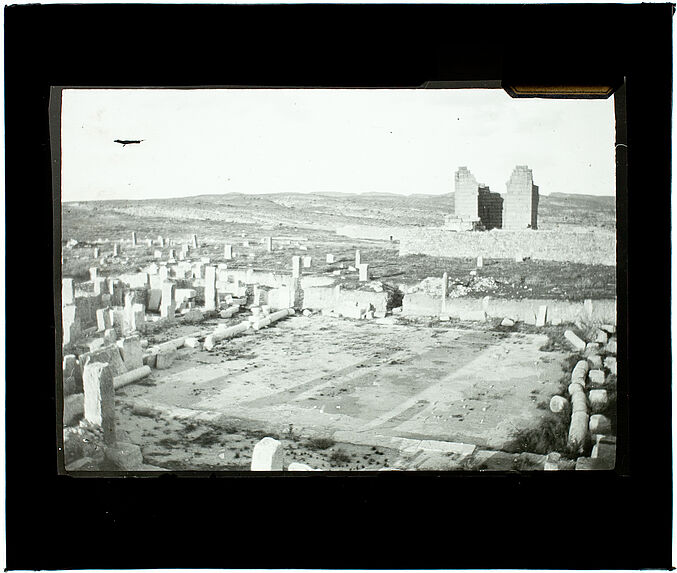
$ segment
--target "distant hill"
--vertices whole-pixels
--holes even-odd
[[[425,226],[443,225],[445,214],[454,213],[454,193],[439,195],[416,194],[402,195],[379,192],[359,194],[317,192],[308,194],[296,193],[277,193],[256,195],[235,193],[164,199],[100,201],[63,203],[64,226],[68,217],[82,215],[105,217],[119,215],[156,219],[165,218],[176,222],[201,220],[217,222],[265,225],[279,225],[315,229],[327,229],[346,224]],[[539,203],[539,228],[546,229],[567,226],[613,229],[615,225],[615,197],[554,193],[548,196],[541,196]]]

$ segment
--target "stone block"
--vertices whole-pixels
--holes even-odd
[[[514,326],[515,322],[511,319],[507,317],[502,320],[501,325],[502,326],[506,327],[510,327]]]
[[[115,444],[104,447],[104,459],[111,464],[118,470],[128,471],[139,470],[143,464],[143,458],[140,447],[134,444],[123,442],[119,442]]]
[[[616,326],[611,324],[604,324],[600,326],[600,329],[604,331],[609,335],[614,335],[616,332]]]
[[[124,373],[128,371],[123,362],[116,344],[109,344],[93,352],[88,352],[80,355],[79,360],[81,367],[83,368],[89,363],[107,363],[111,370],[113,377]]]
[[[594,342],[604,345],[608,342],[608,335],[604,330],[600,329],[599,328],[596,332],[596,336]]]
[[[611,430],[611,423],[610,419],[605,416],[601,414],[595,414],[590,416],[589,425],[589,429],[591,434],[608,434]]]
[[[604,360],[604,367],[608,369],[609,369],[610,373],[614,375],[617,375],[617,360],[615,356],[607,356]]]
[[[557,452],[552,452],[547,455],[544,466],[544,471],[555,471],[559,470],[559,465],[561,458],[561,454]]]
[[[162,298],[162,290],[159,288],[151,288],[148,293],[148,310],[154,312],[159,312]],[[151,274],[151,283],[153,278]]]
[[[548,309],[547,305],[540,305],[538,309],[536,320],[536,326],[541,327],[545,326],[547,319],[547,309]]]
[[[565,330],[564,336],[574,349],[582,352],[586,347],[585,341],[578,337],[574,332],[570,330]]]
[[[143,351],[141,345],[141,341],[139,336],[131,336],[117,342],[122,359],[128,371],[134,370],[143,366]]]
[[[605,409],[608,403],[608,399],[607,390],[603,389],[594,389],[589,392],[588,397],[590,405],[592,411],[596,413],[601,412]]]
[[[115,401],[112,371],[108,364],[97,362],[86,364],[83,373],[84,405],[84,417],[90,423],[101,427],[103,431],[103,439],[105,444],[111,444],[115,442]]]
[[[601,369],[602,367],[602,357],[598,355],[594,354],[590,354],[587,358],[589,365],[591,369]]]
[[[600,369],[595,369],[588,372],[588,379],[591,387],[599,387],[604,385],[605,381],[605,375],[604,370]]]
[[[99,309],[96,311],[97,329],[99,332],[103,332],[111,328],[110,315],[108,309]]]
[[[198,348],[200,347],[200,343],[197,337],[187,337],[184,342],[184,346],[186,347],[193,348]]]
[[[310,466],[306,464],[295,462],[291,462],[288,467],[288,471],[316,471],[315,469]]]
[[[270,437],[265,437],[255,445],[252,456],[251,471],[282,471],[283,467],[284,455],[282,443]]]
[[[482,268],[483,266],[483,257],[478,255],[476,263],[477,268]]]
[[[79,364],[75,355],[65,355],[63,358],[63,388],[64,396],[66,396],[83,392],[83,386],[82,373]]]
[[[73,279],[62,279],[62,306],[74,304],[75,300],[75,295]]]
[[[617,343],[616,338],[610,338],[607,344],[606,345],[605,349],[607,353],[615,355],[617,354]]]
[[[331,264],[335,262],[335,258],[333,254],[327,254],[326,257],[326,263]]]
[[[567,411],[570,407],[568,400],[562,396],[556,395],[551,398],[549,405],[550,410],[554,413],[559,413]]]
[[[173,364],[177,354],[175,349],[165,349],[157,354],[155,368],[160,369],[166,369],[170,368]]]
[[[193,309],[195,310],[191,310],[183,315],[184,321],[188,323],[193,323],[200,322],[204,320],[204,316],[201,310],[197,309]]]
[[[152,368],[156,368],[157,364],[157,353],[155,352],[151,352],[149,353],[144,353],[143,358],[143,364]]]

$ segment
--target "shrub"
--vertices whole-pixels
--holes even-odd
[[[351,462],[351,457],[342,449],[340,448],[334,451],[333,451],[330,457],[330,461],[334,464],[343,464]]]
[[[333,439],[324,437],[316,437],[308,440],[305,445],[312,450],[325,450],[335,445],[335,441]]]

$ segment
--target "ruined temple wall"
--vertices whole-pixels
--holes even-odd
[[[497,229],[485,232],[457,232],[441,227],[419,228],[403,228],[400,234],[400,255],[422,254],[444,257],[474,258],[481,255],[486,258],[498,258],[513,259],[518,254],[538,260],[565,261],[592,264],[616,265],[616,236],[614,232],[595,230],[576,231],[552,230],[535,232],[528,229],[516,231],[501,230]]]
[[[478,218],[478,202],[479,186],[475,178],[469,170],[465,167],[460,167],[455,174],[455,216],[464,220],[472,220]]]
[[[503,223],[503,229],[537,229],[538,186],[534,185],[532,171],[526,166],[516,166],[510,178],[506,184],[507,190],[504,204]]]

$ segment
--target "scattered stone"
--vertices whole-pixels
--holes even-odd
[[[605,331],[608,335],[612,335],[616,333],[616,326],[614,325],[608,324],[604,324],[600,326],[601,330]]]
[[[604,331],[600,329],[598,329],[596,333],[595,342],[603,345],[607,343],[608,341],[608,334]]]
[[[514,326],[515,322],[511,319],[507,317],[502,320],[501,325],[502,326],[506,327],[510,327]]]
[[[587,358],[589,365],[591,369],[601,369],[602,367],[602,357],[598,355],[594,354],[590,354]]]
[[[546,457],[544,466],[544,470],[549,471],[555,471],[559,470],[559,465],[561,458],[561,454],[557,452],[550,452]]]
[[[316,471],[315,469],[308,465],[301,463],[295,462],[291,462],[288,467],[288,471]]]
[[[308,309],[304,309],[302,313],[303,315],[304,316],[309,317],[313,315],[313,313]]]
[[[611,423],[610,419],[605,416],[601,414],[595,414],[590,417],[589,425],[589,429],[591,434],[605,434],[611,432]]]
[[[617,360],[615,356],[607,356],[604,360],[604,367],[606,367],[613,375],[617,375]]]
[[[188,323],[193,323],[200,322],[204,320],[204,316],[201,310],[197,309],[194,309],[187,312],[183,315],[184,321]]]
[[[608,404],[608,399],[607,390],[603,389],[594,389],[589,392],[588,397],[590,405],[592,411],[596,413],[602,412]]]
[[[198,338],[194,337],[187,337],[184,342],[184,346],[191,348],[198,348],[200,345]]]
[[[586,349],[586,343],[580,338],[571,330],[565,330],[564,336],[574,348],[575,350],[582,351]]]
[[[551,398],[549,405],[550,410],[554,413],[559,413],[567,411],[571,407],[567,399],[561,396],[557,395]]]
[[[166,369],[170,368],[173,364],[176,357],[176,350],[171,348],[167,348],[157,353],[155,368],[159,369]]]
[[[603,386],[605,382],[605,375],[604,370],[600,369],[595,369],[588,372],[588,379],[592,387],[596,387]]]
[[[104,456],[105,460],[114,465],[119,470],[130,471],[138,469],[143,465],[143,458],[140,447],[134,444],[123,442],[119,442],[113,445],[104,447]]]
[[[391,312],[394,314],[401,314],[403,310],[402,307],[394,307]]]
[[[606,345],[605,349],[607,353],[615,355],[617,354],[617,343],[616,338],[611,338]]]
[[[270,437],[265,437],[255,445],[252,456],[251,471],[282,471],[284,454],[281,442]]]

